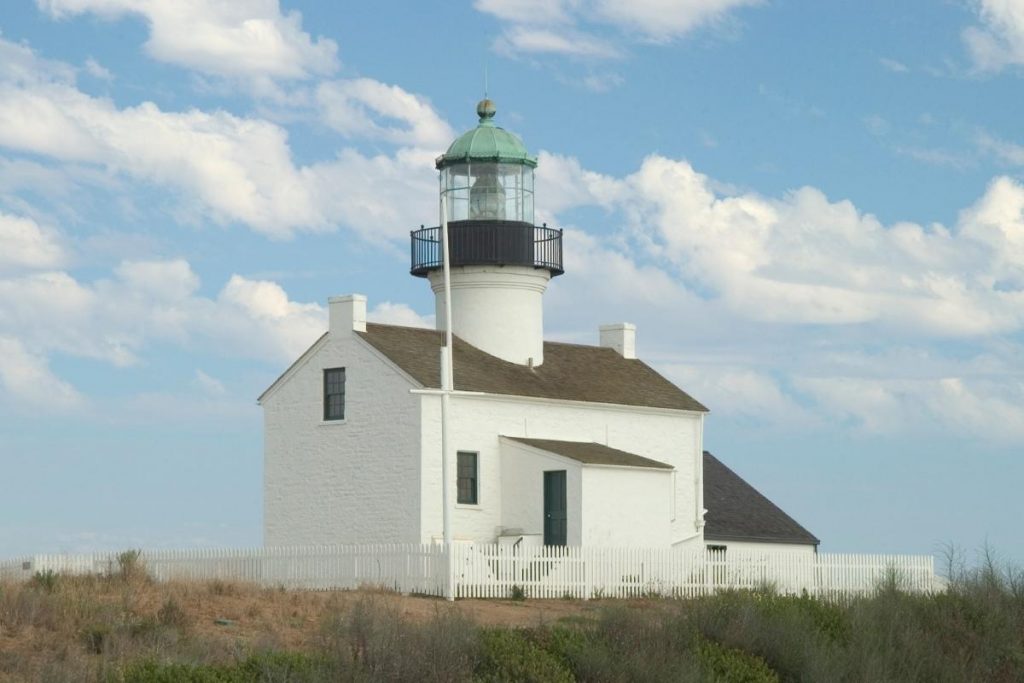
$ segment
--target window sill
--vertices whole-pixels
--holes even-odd
[[[482,504],[463,504],[455,503],[455,509],[462,509],[480,511],[484,510]]]
[[[341,419],[339,420],[322,420],[318,423],[320,427],[328,427],[332,426],[343,425],[347,423],[347,419]]]

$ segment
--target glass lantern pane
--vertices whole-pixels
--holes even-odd
[[[471,181],[470,196],[470,219],[477,220],[504,220],[506,216],[505,206],[506,194],[500,172],[500,164],[494,163],[482,162],[471,165],[470,172]]]

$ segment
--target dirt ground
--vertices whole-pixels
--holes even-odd
[[[456,612],[481,625],[525,627],[554,623],[567,617],[584,617],[595,612],[601,603],[569,600],[527,600],[523,601],[470,599],[451,601],[431,597],[405,596],[388,592],[362,590],[354,591],[321,592],[291,591],[283,592],[263,591],[255,595],[250,591],[217,595],[208,593],[183,602],[195,632],[216,638],[228,635],[245,640],[272,631],[284,647],[304,647],[311,633],[315,634],[326,613],[335,610],[347,611],[360,601],[371,600],[375,606],[394,611],[404,619],[419,621],[427,620],[440,613]],[[223,625],[225,619],[233,623]]]
[[[591,616],[606,602],[566,600],[458,600],[453,602],[431,597],[405,596],[390,592],[367,589],[354,591],[310,591],[267,589],[253,585],[218,581],[157,583],[144,579],[129,580],[63,577],[48,589],[29,583],[0,582],[0,681],[29,679],[54,661],[65,667],[79,664],[84,672],[100,658],[152,655],[175,651],[184,635],[203,659],[223,659],[233,652],[262,649],[314,650],[321,642],[325,620],[330,614],[347,613],[359,603],[369,601],[375,613],[392,614],[404,621],[426,621],[440,614],[459,613],[478,625],[528,627]],[[181,635],[158,643],[124,633],[144,633],[148,623]],[[90,634],[106,634],[105,646],[90,645]]]

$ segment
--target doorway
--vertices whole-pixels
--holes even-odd
[[[565,546],[567,541],[567,515],[566,470],[544,472],[544,545]]]

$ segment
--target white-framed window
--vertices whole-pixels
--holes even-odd
[[[479,501],[479,453],[466,451],[458,451],[457,456],[457,504],[477,505]]]
[[[329,421],[345,420],[345,388],[346,372],[344,367],[324,369],[323,374],[323,421]]]

